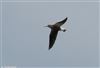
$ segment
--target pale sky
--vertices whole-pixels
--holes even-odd
[[[98,40],[99,34],[98,35],[99,26],[98,28],[99,20],[99,3],[95,2],[51,2],[53,3],[47,2],[3,2],[2,13],[3,14],[2,18],[3,22],[2,21],[3,33],[2,31],[3,37],[3,45],[2,50],[3,50],[2,54],[3,58],[2,61],[4,66],[9,66],[28,67],[53,67],[97,67],[99,64],[99,38]],[[49,24],[54,23],[57,21],[59,21],[65,18],[66,17],[68,17],[68,19],[66,23],[61,27],[63,27],[67,28],[68,31],[66,32],[59,32],[58,35],[57,39],[53,47],[50,51],[48,50],[49,42],[49,36],[50,30],[51,29],[43,27]]]

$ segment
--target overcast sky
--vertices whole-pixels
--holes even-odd
[[[3,22],[3,41],[3,45],[2,50],[3,48],[3,55],[2,53],[3,59],[2,58],[4,67],[5,66],[32,67],[38,66],[39,67],[45,66],[50,67],[93,67],[97,67],[99,64],[99,41],[98,37],[99,37],[98,31],[99,15],[99,3],[95,2],[51,2],[53,3],[47,2],[3,2],[3,11],[2,9],[3,14],[2,18]],[[49,41],[49,37],[50,29],[45,27],[43,27],[47,25],[65,19],[63,18],[68,17],[68,19],[66,23],[61,27],[63,27],[67,28],[68,31],[66,32],[59,32],[57,39],[52,49],[50,50],[48,50]]]

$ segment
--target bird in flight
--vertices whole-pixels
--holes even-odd
[[[52,30],[51,31],[49,37],[49,49],[48,47],[49,51],[53,46],[55,42],[58,32],[58,31],[62,31],[65,32],[67,30],[64,28],[59,27],[61,26],[66,22],[68,18],[66,16],[66,18],[60,21],[55,23],[56,24],[50,25],[45,26],[48,27]]]

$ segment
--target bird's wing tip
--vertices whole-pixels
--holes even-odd
[[[48,48],[49,51],[51,48]]]
[[[67,19],[68,19],[68,17],[64,18]]]

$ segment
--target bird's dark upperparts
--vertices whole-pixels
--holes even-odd
[[[68,18],[67,17],[61,21],[58,22],[52,25],[48,25],[44,27],[49,27],[51,30],[49,37],[49,51],[53,46],[54,45],[58,32],[58,31],[62,31],[65,32],[67,30],[65,28],[61,28],[62,25],[66,22]]]

